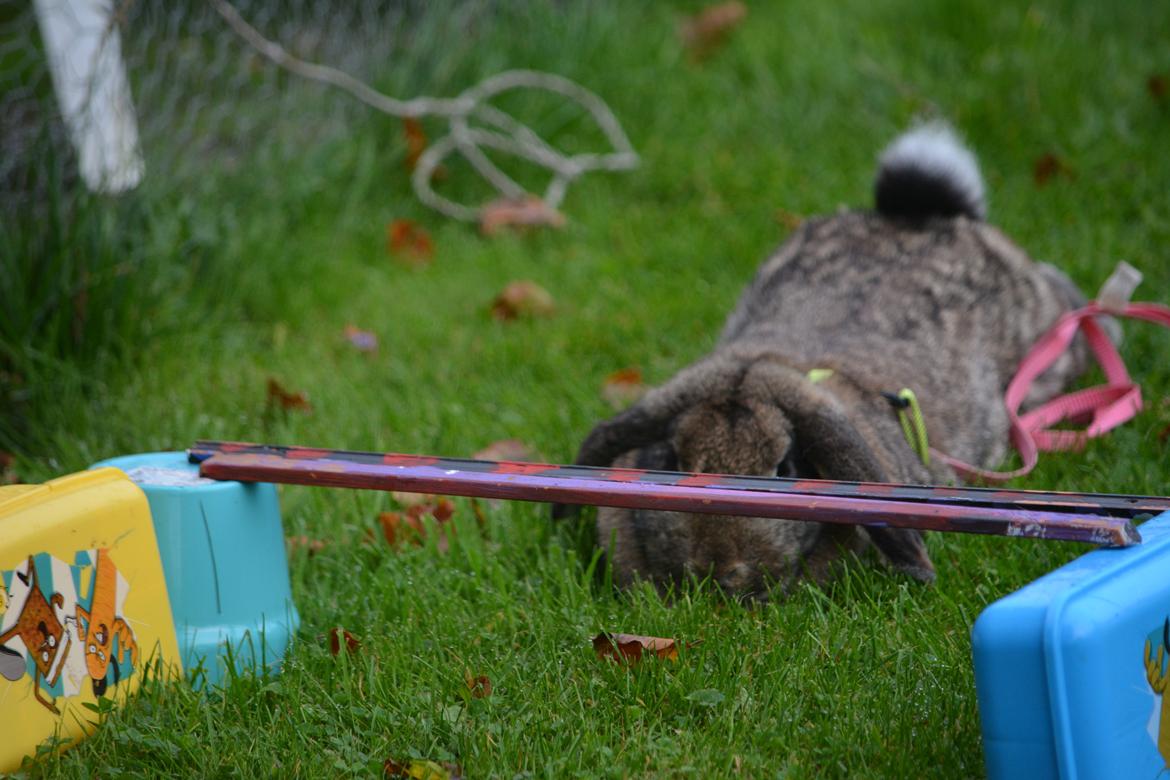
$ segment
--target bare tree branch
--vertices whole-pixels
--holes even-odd
[[[228,0],[209,0],[234,31],[258,52],[282,68],[308,79],[342,89],[363,103],[386,114],[404,118],[435,116],[449,119],[449,133],[432,143],[419,158],[411,182],[421,202],[449,217],[466,221],[479,221],[481,208],[458,203],[436,193],[431,185],[436,170],[446,157],[457,152],[505,198],[518,199],[526,195],[524,188],[493,164],[483,151],[484,147],[522,158],[553,173],[543,198],[548,208],[557,209],[569,186],[578,176],[593,170],[621,171],[636,167],[639,159],[616,117],[600,97],[569,79],[554,74],[525,70],[509,70],[490,77],[453,98],[418,97],[404,101],[384,94],[348,74],[334,68],[301,60],[264,36],[244,20]],[[563,154],[526,125],[487,102],[496,96],[517,89],[538,90],[563,95],[590,113],[614,150],[606,153]],[[472,127],[471,117],[495,129]]]

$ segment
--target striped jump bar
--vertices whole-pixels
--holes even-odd
[[[214,479],[444,494],[462,496],[673,511],[988,534],[1128,546],[1142,541],[1132,520],[1170,510],[1170,498],[975,488],[943,487],[719,475],[464,459],[199,440],[188,452],[191,461],[199,463],[201,476]]]

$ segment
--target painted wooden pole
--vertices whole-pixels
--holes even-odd
[[[1031,497],[1032,504],[992,503],[989,495],[1005,491],[975,492],[985,503],[961,500],[965,489],[791,480],[497,461],[487,461],[220,442],[198,442],[188,451],[192,461],[199,462],[201,475],[213,479],[433,493],[477,497],[764,517],[792,520],[899,527],[1075,541],[1122,546],[1141,542],[1131,517],[1170,508],[1170,499],[1059,494],[1056,509],[1044,509]],[[912,498],[894,496],[896,490],[917,491]],[[1116,512],[1101,504],[1119,504]],[[931,491],[943,491],[936,501]],[[1019,497],[1024,491],[1006,491]]]

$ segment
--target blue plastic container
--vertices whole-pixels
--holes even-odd
[[[1170,511],[1140,526],[1143,543],[1129,548],[1109,548],[1093,551],[989,606],[976,621],[972,635],[976,682],[988,775],[992,778],[1156,780],[1170,775]]]
[[[225,678],[229,656],[237,671],[266,667],[276,670],[300,621],[292,601],[278,498],[274,485],[200,479],[197,466],[189,463],[184,452],[164,452],[121,457],[94,464],[122,469],[145,493],[150,504],[184,670],[204,669],[205,681],[215,686]]]

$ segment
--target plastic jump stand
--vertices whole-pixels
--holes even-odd
[[[181,659],[148,499],[123,473],[113,468],[71,474],[41,484],[0,486],[0,777],[19,770],[26,756],[36,755],[39,747],[59,750],[85,737],[96,727],[99,705],[122,704],[139,689],[145,678],[170,679],[181,674]],[[44,741],[55,735],[64,740],[51,746]]]
[[[989,606],[976,621],[971,637],[988,775],[993,779],[1102,778],[1165,780],[1170,774],[1170,512],[1166,512],[1140,526],[1143,543],[1128,548],[1104,548],[1090,552]]]
[[[236,671],[264,668],[277,669],[300,622],[292,599],[276,486],[203,479],[184,452],[162,452],[121,457],[94,464],[122,469],[145,493],[150,506],[184,670],[203,669],[203,680],[214,686],[226,677],[230,658]]]

